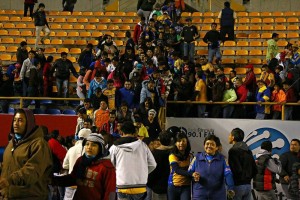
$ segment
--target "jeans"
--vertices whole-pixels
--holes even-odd
[[[146,197],[147,193],[135,194],[129,194],[119,193],[118,191],[117,197],[118,195],[118,200],[144,200]]]
[[[285,106],[285,112],[284,110],[285,116],[285,120],[292,120],[293,118],[292,113],[293,115],[293,106]]]
[[[189,57],[189,61],[194,62],[195,47],[195,43],[194,42],[190,43],[188,43],[184,42],[184,56],[188,56]]]
[[[277,200],[277,198],[274,190],[269,190],[271,191],[256,191],[257,196],[258,194],[258,199],[261,200]]]
[[[283,192],[285,195],[287,200],[291,200],[292,198],[290,194],[289,193],[288,188],[288,184],[281,184]]]
[[[208,62],[211,63],[212,63],[214,57],[215,55],[217,59],[221,59],[221,55],[220,48],[216,48],[216,49],[209,48],[208,51]]]
[[[265,118],[265,114],[263,113],[257,113],[256,116],[255,120],[256,119],[264,120],[263,119]]]
[[[249,184],[245,185],[243,185],[235,186],[234,189],[235,194],[234,199],[235,200],[252,200],[251,187],[251,185]]]
[[[56,82],[58,93],[58,97],[60,97],[67,98],[69,84],[69,79],[62,79],[56,78]]]
[[[223,108],[223,118],[232,118],[233,113],[234,109],[234,105],[228,105],[224,107]]]
[[[152,189],[147,186],[146,188],[147,192],[147,196],[146,196],[145,200],[152,200]]]
[[[198,117],[204,117],[204,114],[206,109],[206,105],[197,105]]]
[[[152,200],[168,200],[167,194],[159,194],[152,192]]]
[[[27,92],[29,80],[29,78],[25,77],[24,77],[22,82],[23,96],[24,97],[28,96],[27,95]]]
[[[191,198],[191,187],[190,185],[186,186],[179,186],[169,185],[168,188],[168,200],[190,200]]]
[[[30,13],[30,17],[33,17],[33,14],[34,4],[28,4],[24,3],[24,17],[27,17],[27,12],[29,7]]]
[[[234,35],[234,26],[223,26],[222,28],[221,26],[220,32],[220,36],[223,42],[224,41],[229,40],[233,41],[235,36]],[[228,36],[227,40],[226,38],[226,33]]]
[[[38,88],[30,86],[27,89],[27,96],[30,97],[38,97],[39,95]],[[23,108],[27,108],[31,103],[32,99],[28,100],[24,100],[24,103]],[[39,100],[35,100],[35,108],[40,108],[40,102]]]

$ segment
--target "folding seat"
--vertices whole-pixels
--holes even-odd
[[[66,22],[66,18],[65,18],[57,17],[59,18],[54,18],[54,22],[57,23],[65,23]]]
[[[123,23],[121,18],[114,18],[116,19],[112,19],[111,22],[111,23],[122,24]]]
[[[12,16],[11,18],[10,16],[10,21],[16,22],[20,22],[21,20],[21,18],[17,16]]]
[[[245,25],[239,25],[238,27],[237,25],[237,30],[240,31],[248,31],[249,30],[249,26]]]
[[[251,31],[260,31],[261,29],[261,25],[250,25],[249,28]]]
[[[14,38],[2,38],[1,41],[1,43],[6,44],[13,44],[14,42]]]
[[[122,21],[122,23],[127,23],[132,24],[133,23],[133,19],[129,18],[124,18]]]
[[[27,44],[31,44],[29,45],[35,44],[35,39],[33,38],[27,38],[26,40]]]
[[[284,11],[284,16],[288,17],[291,16],[296,16],[296,12],[292,11],[286,11],[285,13]]]
[[[214,17],[214,13],[212,12],[207,12],[203,13],[203,15],[204,19],[206,17]]]
[[[15,38],[14,42],[15,44],[19,44],[23,41],[27,41],[26,40],[25,38]],[[27,47],[28,47],[28,46],[27,45]]]
[[[6,51],[6,47],[1,45],[0,48],[0,52],[5,52]]]
[[[80,32],[79,35],[81,37],[91,37],[91,33],[89,32]]]
[[[258,65],[262,64],[262,62],[260,58],[250,58],[249,61],[249,63],[254,65]]]
[[[32,23],[28,24],[27,23],[27,28],[30,29],[35,29],[35,25]]]
[[[237,17],[247,17],[248,16],[248,12],[237,12]]]
[[[62,114],[60,110],[59,109],[55,109],[54,108],[50,109],[46,109],[45,112],[47,114],[54,115],[58,115]]]
[[[274,30],[274,26],[272,25],[264,25],[263,27],[262,25],[262,30],[265,31],[273,31]]]
[[[261,36],[262,39],[271,39],[272,37],[272,33],[262,33]]]
[[[124,12],[118,11],[120,12],[115,12],[114,16],[118,16],[121,17],[126,16],[126,13]]]
[[[271,14],[275,17],[279,17],[284,16],[283,12],[277,11],[275,12],[274,12]],[[275,19],[276,21],[276,18]]]
[[[6,52],[13,53],[17,52],[18,46],[9,46],[6,48]]]
[[[93,16],[93,12],[86,11],[81,13],[83,14],[81,15],[86,16]]]
[[[116,34],[115,32],[115,37],[118,38],[125,38],[125,32],[117,32]]]
[[[285,31],[286,30],[286,26],[284,25],[275,25],[275,28],[274,26],[275,31]]]
[[[236,74],[241,75],[245,75],[246,73],[246,68],[241,67],[237,67],[236,69],[235,67]]]
[[[72,63],[76,63],[77,61],[75,57],[68,57],[68,58]]]
[[[69,52],[71,54],[80,54],[81,53],[81,49],[79,48],[71,48]]]
[[[73,30],[73,25],[67,24],[63,24],[61,28],[61,29],[68,30]]]
[[[287,20],[288,23],[298,23],[299,22],[299,18],[297,17],[289,17]]]
[[[3,30],[1,30],[0,28],[0,35],[3,36],[8,35],[8,31],[6,30],[1,29]]]
[[[192,17],[202,17],[202,12],[193,12],[192,15]]]
[[[56,16],[60,15],[59,11],[48,11],[48,15],[51,16]]]
[[[27,28],[27,25],[24,23],[19,23],[15,25],[15,28],[19,29],[23,29]]]
[[[280,17],[279,18],[275,18],[275,23],[278,23],[276,24],[281,23],[285,23],[286,22],[286,18]]]
[[[83,30],[84,29],[84,25],[80,24],[75,24],[74,26],[73,24],[73,29],[78,30]]]
[[[206,49],[199,49],[201,50],[197,50],[197,55],[208,55],[208,50]]]
[[[101,32],[92,32],[92,37],[98,38],[99,37],[103,35],[103,33]],[[125,34],[125,33],[124,32],[124,34]],[[124,35],[124,37],[125,37],[125,36]]]
[[[61,29],[61,25],[59,24],[55,24],[51,23],[50,25],[50,29]]]
[[[191,13],[189,12],[182,12],[181,15],[181,17],[190,17],[191,15]]]
[[[9,22],[9,17],[7,16],[0,16],[0,21],[3,22]]]
[[[21,31],[21,34],[19,35],[24,36],[28,37],[33,36],[33,35],[32,31]]]
[[[109,24],[111,21],[111,19],[109,18],[103,18],[99,19],[99,22],[105,24]]]
[[[250,50],[249,53],[250,56],[259,56],[263,55],[261,50],[255,49],[254,50]]]
[[[241,47],[248,47],[249,46],[249,42],[247,41],[239,41],[241,40],[237,41],[237,42],[236,46]]]
[[[67,22],[70,23],[77,23],[77,18],[67,18]]]
[[[21,20],[23,22],[32,22],[32,18],[30,17],[22,17]]]
[[[210,31],[211,30],[211,26],[209,25],[204,26],[206,25],[202,26],[201,31]]]
[[[14,23],[4,23],[3,26],[4,29],[12,29],[16,28]]]
[[[59,53],[59,54],[63,52],[69,53],[69,49],[64,47],[65,48],[59,48],[57,49],[57,53]]]
[[[225,56],[234,56],[235,55],[235,51],[230,49],[225,49],[224,51],[223,49],[222,55]]]
[[[81,23],[87,23],[88,22],[88,18],[80,18],[76,20],[78,21],[76,22]]]
[[[17,62],[17,59],[16,54],[14,54],[11,59],[10,61],[13,62]]]
[[[52,39],[51,42],[52,45],[61,45],[62,44],[62,40],[60,39]]]
[[[268,17],[272,16],[272,13],[270,12],[261,12],[260,16],[264,17]]]
[[[88,24],[86,26],[85,24],[85,29],[88,30],[95,30],[96,29],[96,25]]]
[[[249,44],[250,47],[261,47],[262,45],[261,41],[250,41]]]
[[[248,18],[240,18],[238,21],[239,24],[246,24],[250,23],[250,19]]]
[[[67,11],[63,11],[58,14],[61,16],[70,16],[71,14],[71,12]]]
[[[71,14],[74,16],[81,16],[82,14],[83,13],[79,11],[75,11]]]
[[[299,25],[288,25],[287,28],[288,31],[295,31],[299,30]]]
[[[114,41],[117,47],[118,46],[119,48],[119,46],[123,46],[123,41],[121,40],[114,40]]]
[[[214,19],[212,18],[204,18],[203,22],[201,23],[208,24],[214,23]]]
[[[281,47],[285,47],[286,46],[288,42],[285,40],[278,40],[277,43],[278,46]]]
[[[125,31],[130,30],[131,30],[131,27],[128,25],[121,25],[120,27],[119,25],[119,30]]]
[[[62,114],[67,115],[76,115],[76,111],[72,109],[67,109],[65,110],[64,110]],[[76,80],[77,80],[77,79],[76,78]],[[71,82],[71,81],[70,80],[70,82]]]
[[[97,25],[97,30],[107,30],[107,25]]]
[[[0,59],[3,61],[11,61],[11,55],[9,54],[0,54]]]
[[[75,31],[70,31],[72,32],[68,32],[68,37],[79,37],[79,32]]]
[[[5,10],[5,14],[12,15],[16,15],[17,14],[16,10]]]
[[[234,41],[225,41],[223,45],[225,47],[235,47],[236,46],[236,42]]]
[[[248,34],[246,33],[237,33],[236,36],[236,38],[240,39],[241,38],[248,38]]]
[[[104,16],[108,17],[115,16],[115,12],[106,12],[105,11]]]
[[[52,47],[49,47],[45,48],[44,54],[45,53],[52,54],[57,53],[57,52],[56,48]]]
[[[78,63],[73,63],[73,65],[77,73],[80,71],[80,67]]]
[[[261,74],[261,68],[259,67],[255,67],[253,70],[254,74],[259,75]],[[252,65],[253,64],[257,64],[255,63],[259,64],[262,64],[262,61],[260,59],[258,60],[253,60],[254,59],[256,58],[252,58],[251,60],[250,58],[250,62],[252,59]],[[260,60],[260,63],[258,63],[259,61]]]
[[[20,35],[20,31],[16,30],[10,30],[8,34],[8,35],[13,36],[19,36]]]
[[[118,30],[119,30],[119,26],[115,25],[109,25],[107,28],[107,30],[113,31]]]
[[[250,22],[252,23],[250,24],[258,24],[262,23],[262,19],[260,18],[251,18]]]
[[[76,40],[75,43],[75,45],[86,45],[87,43],[87,41],[85,40]]]
[[[236,64],[240,64],[244,65],[248,64],[248,60],[245,58],[237,58],[235,61]]]
[[[98,40],[89,40],[88,43],[90,43],[94,45],[95,46],[97,46],[99,42]]]
[[[233,58],[222,58],[222,64],[234,64],[235,62]]]
[[[56,32],[56,37],[66,37],[67,36],[67,32],[65,31],[58,31],[60,32]]]
[[[94,11],[93,16],[104,16],[104,12],[95,12]]]
[[[279,31],[278,35],[279,33],[279,38],[286,38],[286,33],[280,33]]]
[[[287,38],[299,38],[299,33],[295,32],[288,32],[287,34]]]
[[[109,35],[112,37],[116,37],[115,36],[114,32],[108,31],[109,32],[105,32],[104,34]]]
[[[193,18],[192,21],[193,24],[198,24],[202,23],[202,19],[200,18]]]
[[[263,23],[269,24],[274,23],[274,19],[272,18],[263,18]]]
[[[248,15],[250,17],[259,17],[260,15],[260,13],[258,12],[249,12]]]
[[[137,13],[135,12],[127,12],[126,15],[128,17],[136,17],[137,15]],[[181,16],[182,16],[182,15],[181,14]]]
[[[209,45],[206,43],[202,40],[201,39],[198,43],[197,41],[197,46],[203,47],[207,47]]]
[[[247,56],[248,54],[248,50],[242,49],[238,50],[236,52],[237,57],[238,56]]]
[[[88,19],[89,23],[99,23],[99,19],[97,18],[90,18]]]

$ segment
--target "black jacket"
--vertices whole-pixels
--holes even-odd
[[[0,86],[0,96],[5,97],[9,97],[14,95],[13,90],[14,92],[13,87],[13,82],[10,80],[6,80],[8,81],[3,81]]]
[[[17,50],[17,62],[21,65],[23,64],[24,60],[26,60],[28,57],[28,53],[27,49],[23,50],[22,50],[20,46]]]
[[[293,166],[294,163],[299,162],[300,162],[300,158],[299,158],[297,153],[293,153],[289,151],[289,152],[284,153],[280,156],[279,160],[280,159],[282,166],[282,170],[280,174],[280,180],[281,184],[288,184],[284,179],[285,176],[292,176],[293,172],[292,170]]]
[[[156,2],[156,0],[139,0],[137,6],[137,10],[142,9],[144,11],[151,11],[153,10],[153,6]]]
[[[43,26],[47,25],[45,26],[49,27],[46,17],[46,15],[45,11],[37,11],[33,14],[34,18],[34,22],[35,26]]]
[[[64,61],[61,59],[57,59],[55,63],[54,64],[53,68],[51,69],[51,73],[52,75],[54,71],[56,68],[56,77],[64,80],[69,79],[70,75],[70,70],[71,70],[73,74],[77,79],[78,77],[78,75],[71,61],[67,59],[68,60]]]
[[[245,142],[237,142],[237,143],[233,145],[233,147],[229,150],[228,155],[228,159],[229,165],[233,175],[234,182],[236,186],[240,185],[251,184],[251,179],[257,174],[257,170],[255,161],[252,153]]]

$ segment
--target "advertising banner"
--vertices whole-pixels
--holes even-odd
[[[283,153],[289,151],[289,141],[294,138],[299,138],[299,122],[295,121],[266,120],[233,119],[219,119],[197,118],[168,118],[167,119],[167,127],[176,126],[180,127],[187,135],[191,144],[193,154],[203,151],[204,144],[203,143],[206,136],[210,134],[214,134],[220,138],[222,145],[222,153],[226,156],[232,145],[228,143],[228,137],[232,129],[237,128],[241,128],[245,134],[244,140],[252,151],[254,155],[259,151],[262,142],[268,140],[272,141],[273,147],[272,152],[274,156],[278,158]],[[277,184],[277,194],[279,200],[286,200],[281,190],[281,186]],[[254,194],[254,199],[257,199]]]

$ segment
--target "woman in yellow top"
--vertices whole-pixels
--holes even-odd
[[[169,157],[170,169],[170,174],[168,182],[168,200],[190,200],[191,198],[191,181],[193,177],[193,173],[190,173],[187,171],[191,160],[192,158],[192,154],[190,154],[191,148],[190,143],[185,133],[181,132],[179,132],[176,136],[176,142],[174,148],[173,148]]]

